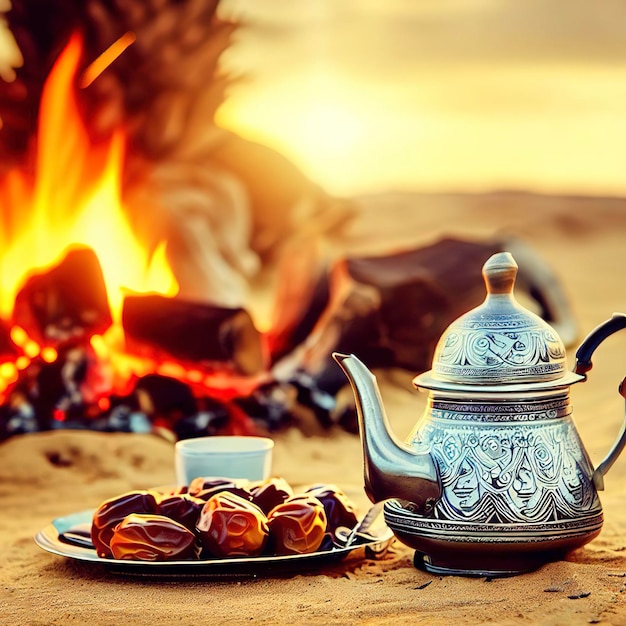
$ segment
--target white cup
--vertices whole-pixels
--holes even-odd
[[[265,437],[243,436],[212,436],[180,440],[175,445],[175,466],[178,485],[187,485],[196,477],[217,477],[237,479],[264,480],[270,477],[272,462],[273,440]]]

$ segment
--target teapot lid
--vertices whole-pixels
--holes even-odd
[[[565,346],[555,330],[541,318],[518,303],[513,292],[518,266],[510,252],[501,252],[490,257],[484,265],[482,272],[488,295],[483,303],[454,321],[441,336],[434,353],[432,369],[416,377],[413,382],[416,387],[446,391],[465,391],[500,392],[556,389],[583,380],[584,376],[567,371]]]

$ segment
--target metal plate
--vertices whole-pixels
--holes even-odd
[[[94,509],[90,509],[55,519],[35,535],[34,540],[39,547],[50,553],[75,560],[98,564],[103,566],[113,573],[155,577],[250,578],[300,572],[338,562],[355,550],[363,550],[364,557],[375,558],[384,554],[393,539],[393,534],[385,525],[375,540],[359,542],[347,547],[336,547],[330,550],[301,555],[242,557],[188,561],[151,562],[109,559],[98,557],[93,548],[80,546],[63,540],[63,534],[71,530],[90,527]]]

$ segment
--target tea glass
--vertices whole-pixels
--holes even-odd
[[[203,437],[181,440],[175,444],[175,468],[178,485],[188,485],[195,477],[215,478],[246,479],[255,481],[268,479],[271,474],[272,455],[274,444],[272,439],[264,437],[234,436],[217,436]]]

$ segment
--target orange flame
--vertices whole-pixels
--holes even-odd
[[[0,202],[4,224],[11,228],[0,228],[0,319],[7,321],[11,319],[16,296],[28,277],[58,263],[72,246],[89,247],[96,253],[101,265],[114,324],[104,335],[92,335],[88,347],[97,365],[92,368],[85,399],[104,411],[108,405],[107,394],[128,394],[137,378],[152,373],[175,377],[186,382],[198,396],[209,389],[213,396],[227,400],[252,390],[257,383],[253,379],[220,372],[204,372],[197,365],[135,356],[126,352],[121,317],[124,292],[176,295],[178,286],[165,257],[165,245],[161,245],[150,255],[137,242],[127,221],[121,199],[120,181],[125,150],[125,136],[121,130],[102,145],[93,145],[82,121],[75,95],[75,84],[84,87],[102,72],[107,61],[112,62],[135,38],[129,32],[79,77],[77,73],[82,51],[82,41],[78,35],[73,36],[53,67],[42,92],[36,149],[34,182],[26,171],[14,168],[0,182]],[[9,337],[17,353],[14,362],[0,362],[0,401],[4,401],[6,392],[33,361],[51,363],[59,357],[53,347],[39,345],[22,327],[12,326]],[[64,419],[62,412],[54,419]]]
[[[73,246],[93,248],[101,265],[114,324],[107,334],[106,355],[123,348],[123,335],[120,322],[124,291],[144,293],[151,292],[171,296],[177,294],[178,286],[165,257],[164,243],[151,255],[139,245],[127,221],[121,199],[121,175],[125,150],[125,138],[121,129],[107,142],[94,146],[82,121],[75,95],[75,84],[83,46],[80,36],[74,35],[53,66],[42,92],[33,181],[27,170],[10,170],[0,182],[0,199],[4,228],[0,228],[0,318],[10,321],[16,295],[30,275],[57,264]],[[50,363],[58,358],[55,349],[49,346],[41,346],[21,328],[13,326],[9,335],[19,355],[14,363],[0,363],[0,395],[17,379],[19,371],[26,369],[35,358]],[[119,354],[116,363],[125,374],[143,374],[157,365],[123,363]],[[101,72],[103,68],[100,62],[91,72]],[[125,39],[120,45],[133,43]]]
[[[124,135],[119,131],[107,145],[93,146],[83,124],[74,95],[74,83],[82,48],[80,36],[73,36],[53,67],[42,93],[37,148],[35,182],[30,186],[25,172],[11,171],[4,182],[4,211],[16,216],[27,215],[28,219],[11,219],[20,226],[3,245],[0,254],[0,316],[10,318],[15,297],[30,272],[56,264],[71,246],[81,245],[91,247],[96,253],[101,264],[114,319],[119,320],[124,290],[175,295],[178,287],[165,258],[163,245],[151,258],[135,239],[126,219],[121,200],[120,179],[124,154]]]

